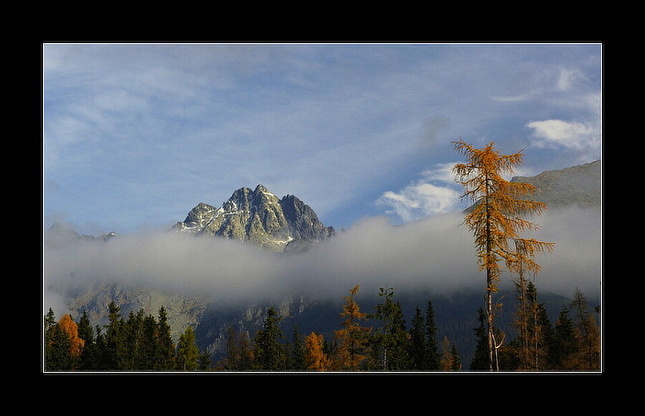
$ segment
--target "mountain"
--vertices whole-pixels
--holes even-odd
[[[546,203],[549,208],[557,208],[567,206],[577,206],[581,208],[587,208],[600,206],[601,200],[601,160],[558,170],[545,171],[533,177],[513,177],[512,182],[528,183],[536,187],[536,191],[531,197],[537,201]]]
[[[87,242],[104,242],[119,236],[114,232],[109,232],[97,237],[89,235],[81,235],[68,225],[64,225],[59,223],[55,223],[48,229],[45,237],[45,241],[48,247],[54,247]]]
[[[287,195],[280,199],[260,183],[254,190],[244,187],[234,191],[230,198],[218,208],[208,204],[201,202],[190,211],[183,222],[177,223],[171,228],[176,231],[190,233],[196,235],[208,235],[246,241],[276,252],[298,251],[308,243],[323,241],[336,234],[333,227],[327,227],[321,222],[312,208],[293,195]]]

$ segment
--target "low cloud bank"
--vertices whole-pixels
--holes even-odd
[[[196,237],[174,233],[154,233],[123,236],[104,243],[93,243],[72,247],[45,250],[44,287],[68,288],[101,281],[119,281],[150,286],[155,288],[199,293],[230,301],[250,301],[297,294],[339,298],[346,295],[354,285],[361,284],[361,293],[377,293],[379,287],[387,285],[398,291],[428,289],[434,293],[449,295],[467,289],[484,290],[484,273],[478,269],[472,235],[462,223],[463,215],[450,213],[395,227],[384,217],[367,218],[328,241],[300,254],[280,254],[268,252],[248,244],[218,238]],[[557,243],[554,252],[539,256],[536,260],[543,267],[535,281],[539,291],[551,291],[568,296],[578,287],[591,297],[597,297],[600,291],[601,249],[600,219],[599,210],[555,210],[532,220],[542,227],[533,237]]]

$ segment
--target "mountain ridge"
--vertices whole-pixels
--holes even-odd
[[[601,159],[592,162],[560,169],[544,171],[537,175],[529,177],[521,176],[513,177],[510,181],[531,184],[537,189],[531,198],[537,201],[546,203],[549,208],[556,208],[566,206],[577,206],[581,208],[588,208],[601,205],[601,182],[602,170]]]
[[[254,190],[245,187],[235,190],[229,199],[222,204],[219,208],[203,202],[199,203],[187,214],[186,218],[171,227],[173,231],[188,233],[197,236],[206,235],[246,241],[276,252],[291,251],[286,247],[293,242],[297,245],[300,240],[311,242],[325,241],[336,233],[333,227],[327,227],[321,222],[313,209],[294,195],[287,195],[280,198],[259,183]]]

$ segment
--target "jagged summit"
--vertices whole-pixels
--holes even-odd
[[[280,198],[259,183],[254,190],[245,187],[237,189],[220,208],[201,202],[190,211],[183,222],[179,222],[172,227],[176,231],[192,233],[196,235],[211,235],[250,242],[271,250],[282,252],[290,245],[294,247],[302,247],[301,241],[324,241],[335,233],[333,227],[327,227],[321,223],[313,209],[291,194]]]

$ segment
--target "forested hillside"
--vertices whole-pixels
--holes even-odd
[[[109,305],[109,323],[103,326],[93,325],[84,313],[75,320],[67,313],[57,320],[51,309],[45,317],[45,371],[50,372],[68,371],[85,372],[124,372],[131,371],[178,372],[189,371],[237,372],[287,371],[302,372],[336,371],[403,372],[488,371],[483,316],[481,309],[479,325],[469,330],[477,346],[473,358],[465,362],[459,353],[460,345],[448,336],[441,337],[433,301],[416,306],[411,319],[406,320],[393,288],[381,288],[373,312],[365,312],[357,301],[359,286],[351,289],[338,313],[338,327],[328,335],[315,331],[303,332],[296,326],[288,328],[282,325],[283,318],[275,307],[268,307],[261,328],[252,333],[228,326],[224,356],[216,357],[197,346],[194,328],[189,326],[175,343],[171,337],[165,309],[161,308],[156,316],[141,311],[123,316],[115,303]],[[554,322],[549,319],[544,304],[539,302],[536,287],[530,283],[524,306],[515,310],[512,327],[508,334],[500,333],[500,339],[506,338],[499,350],[500,371],[597,371],[600,367],[600,334],[598,324],[598,308],[590,307],[582,293],[576,291],[571,302],[563,306]]]

